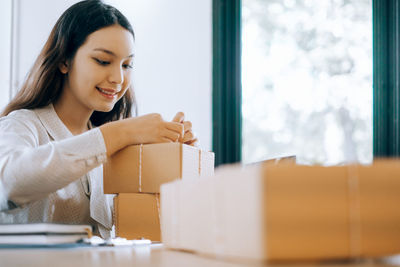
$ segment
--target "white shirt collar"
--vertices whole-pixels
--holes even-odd
[[[51,104],[43,108],[33,110],[36,113],[46,130],[49,134],[54,140],[61,140],[70,137],[74,136],[73,135],[61,120],[58,116],[54,108],[53,104]]]

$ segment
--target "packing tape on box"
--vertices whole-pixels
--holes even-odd
[[[202,154],[201,153],[201,149],[199,149],[199,153],[198,168],[198,173],[201,174],[201,158]]]
[[[159,194],[155,194],[157,207],[158,212],[159,222],[161,222],[161,217],[160,202],[160,196]]]
[[[361,249],[362,251],[361,244],[362,240],[361,239],[361,217],[360,198],[359,181],[357,169],[357,165],[352,164],[347,167],[348,172],[347,174],[349,205],[349,239],[350,257],[357,258],[361,257]]]
[[[139,164],[138,168],[139,186],[139,192],[142,192],[142,165],[143,149],[143,144],[140,144],[139,151],[139,159],[138,164]]]

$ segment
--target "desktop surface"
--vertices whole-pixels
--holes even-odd
[[[124,246],[108,247],[85,247],[63,248],[46,248],[24,249],[0,249],[0,266],[55,266],[59,267],[68,266],[83,266],[87,267],[94,266],[161,266],[189,266],[193,267],[202,266],[216,266],[220,267],[239,266],[277,266],[282,267],[282,264],[268,264],[256,262],[237,261],[218,259],[214,258],[187,252],[166,249],[162,244],[154,244],[152,245]],[[293,267],[299,266],[304,267],[310,266],[361,267],[373,267],[400,266],[400,255],[382,260],[365,260],[344,262],[318,263],[290,263],[289,265]]]

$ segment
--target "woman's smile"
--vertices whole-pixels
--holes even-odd
[[[108,99],[112,99],[111,100],[115,99],[118,95],[118,92],[119,94],[120,90],[115,90],[107,88],[103,88],[99,87],[96,86],[96,88],[101,95]]]

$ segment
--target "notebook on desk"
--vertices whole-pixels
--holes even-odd
[[[88,225],[77,225],[42,223],[35,224],[6,224],[0,225],[0,247],[15,246],[24,246],[47,245],[70,244],[76,243],[85,238],[90,238],[92,235],[92,226]]]

